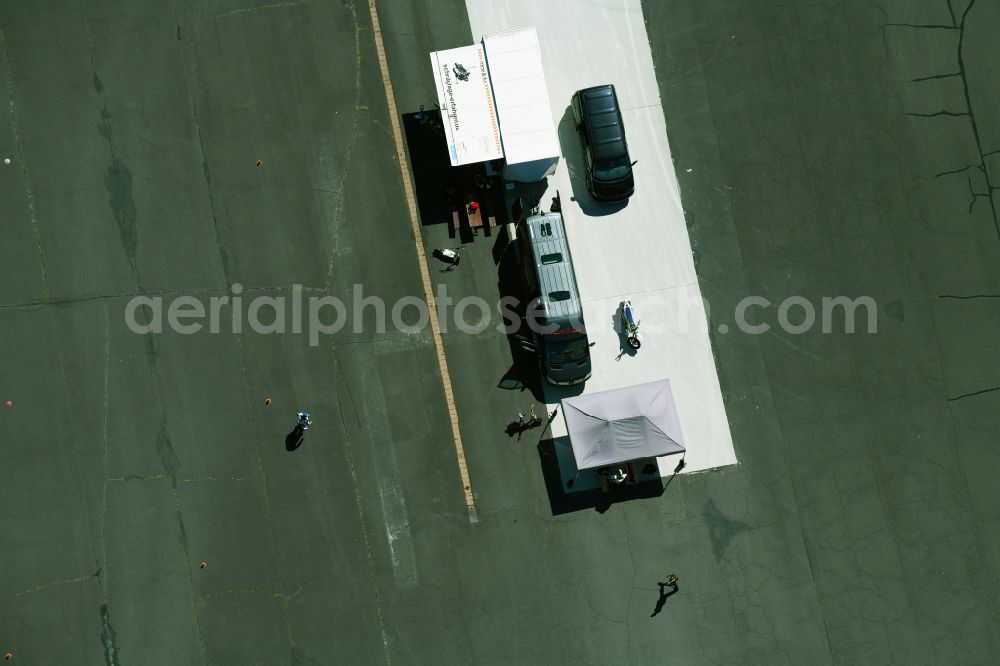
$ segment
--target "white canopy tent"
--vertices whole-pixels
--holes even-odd
[[[563,412],[578,470],[592,469],[639,459],[657,457],[686,451],[678,414],[669,379],[665,379],[643,384],[562,399]]]

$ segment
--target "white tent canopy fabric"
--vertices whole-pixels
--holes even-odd
[[[648,383],[562,399],[563,412],[578,470],[592,469],[643,458],[656,457],[686,451],[670,380],[665,379]]]

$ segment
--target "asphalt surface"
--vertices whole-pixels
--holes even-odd
[[[740,466],[675,479],[657,496],[605,505],[550,497],[544,434],[508,439],[502,426],[537,397],[537,382],[498,332],[444,335],[478,513],[474,523],[466,510],[430,333],[378,332],[370,310],[362,332],[342,331],[311,347],[305,334],[136,334],[125,325],[126,305],[136,293],[165,298],[262,295],[349,296],[355,283],[386,301],[423,294],[366,3],[117,3],[89,1],[0,5],[0,75],[10,103],[0,105],[0,177],[4,238],[0,246],[0,402],[0,518],[0,651],[33,664],[623,663],[992,662],[1000,655],[998,588],[998,318],[1000,231],[993,202],[1000,159],[993,40],[1000,19],[995,5],[954,1],[953,24],[947,3],[805,6],[666,0],[643,7],[701,281],[714,325],[729,323],[739,299],[871,295],[879,304],[878,334],[715,334],[712,339]],[[427,52],[472,43],[463,3],[384,2],[378,7],[399,110],[408,114],[435,100]],[[498,295],[499,234],[467,242],[459,269],[432,275],[456,294]],[[457,245],[443,220],[422,219],[425,249]],[[299,450],[286,451],[284,439],[304,407],[315,419]],[[680,586],[654,618],[660,583],[673,572]]]
[[[879,303],[878,334],[783,334],[776,329],[759,336],[714,334],[716,357],[740,465],[739,473],[712,481],[710,502],[701,513],[715,544],[715,563],[730,605],[706,624],[731,619],[734,641],[710,641],[697,660],[866,663],[964,663],[996,661],[998,652],[998,495],[995,481],[998,401],[997,336],[1000,233],[996,212],[997,153],[997,88],[987,83],[997,61],[988,39],[1000,19],[995,3],[882,3],[859,5],[664,2],[645,5],[657,74],[704,294],[711,304],[713,329],[733,321],[734,304],[747,295],[761,295],[776,303],[799,294],[818,307],[823,297],[870,296]],[[775,324],[774,307],[760,318]]]

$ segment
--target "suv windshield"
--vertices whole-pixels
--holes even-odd
[[[589,345],[587,337],[584,335],[565,340],[548,338],[546,343],[548,360],[554,362],[577,362],[581,361],[587,357]]]
[[[631,166],[628,155],[619,158],[606,160],[600,160],[595,163],[593,172],[595,178],[605,181],[613,181],[626,178],[630,174]]]

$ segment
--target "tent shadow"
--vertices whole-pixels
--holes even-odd
[[[599,489],[567,493],[563,486],[563,477],[576,475],[576,470],[561,470],[555,448],[555,440],[551,438],[540,440],[537,446],[540,463],[553,517],[586,509],[593,509],[602,514],[613,505],[625,501],[655,498],[663,495],[666,488],[661,478],[630,484],[604,492]]]

